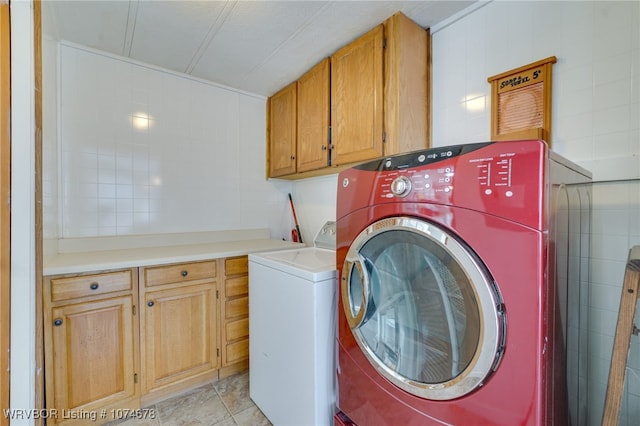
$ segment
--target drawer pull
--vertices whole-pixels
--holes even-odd
[[[153,307],[154,305],[154,301],[149,301],[147,304],[148,307]]]
[[[60,318],[56,318],[54,321],[54,325],[57,326],[59,326],[63,324],[63,320]]]
[[[98,289],[99,285],[97,282],[94,282],[90,284],[90,288],[91,290],[95,290]]]
[[[188,275],[188,271],[186,270],[185,270],[181,271],[181,273],[182,277],[186,277]]]

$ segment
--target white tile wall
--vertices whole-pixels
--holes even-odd
[[[337,174],[327,176],[307,179],[300,181],[295,184],[295,191],[293,198],[304,242],[309,244],[313,242],[315,235],[327,221],[336,221],[336,198]]]
[[[602,412],[610,363],[611,351],[616,324],[626,261],[630,247],[640,244],[640,181],[632,181],[595,183],[593,187],[592,241],[591,262],[591,295],[590,326],[591,399],[593,410],[590,424],[599,424]],[[640,420],[640,339],[634,335],[629,353],[626,386],[621,414],[620,425],[636,425]],[[636,315],[635,323],[640,325],[640,310]]]
[[[286,194],[291,191],[291,183],[265,181],[265,99],[183,76],[68,44],[60,44],[59,133],[59,194],[57,207],[53,205],[57,189],[52,188],[45,213],[48,225],[59,220],[61,238],[224,230],[247,228],[270,228],[274,237],[286,236],[290,223]],[[55,169],[53,154],[50,159],[49,169]],[[52,226],[47,226],[48,235],[56,234]]]
[[[294,182],[264,181],[264,100],[133,63],[64,45],[61,54],[60,156],[59,221],[62,237],[201,230],[233,229],[239,227],[270,227],[274,236],[288,238],[292,224],[286,193],[292,191],[305,239],[309,241],[324,221],[335,219],[336,176]],[[433,140],[435,147],[490,139],[490,92],[486,77],[554,55],[559,59],[553,67],[553,150],[593,171],[595,180],[633,180],[595,184],[593,201],[590,368],[591,425],[600,424],[624,265],[629,247],[640,242],[640,3],[633,1],[571,2],[542,1],[496,2],[463,13],[433,29]],[[640,424],[640,341],[633,337],[621,425]],[[151,126],[139,131],[131,123],[141,112],[151,116]]]

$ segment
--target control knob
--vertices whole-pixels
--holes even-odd
[[[405,176],[400,176],[392,181],[391,186],[391,191],[395,196],[400,197],[404,197],[408,195],[411,190],[411,181]]]

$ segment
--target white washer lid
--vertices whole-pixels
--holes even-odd
[[[249,254],[249,261],[256,263],[314,282],[337,278],[336,261],[336,255],[334,250],[321,249],[312,247],[297,249]]]

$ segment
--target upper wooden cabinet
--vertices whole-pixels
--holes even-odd
[[[326,58],[301,77],[297,82],[297,172],[304,172],[329,166],[329,119],[330,73],[329,59]]]
[[[268,168],[270,177],[276,177],[291,174],[296,172],[296,146],[297,84],[294,82],[269,98],[268,103],[268,138],[269,142],[268,155]]]
[[[387,155],[391,155],[430,147],[430,33],[400,13],[396,13],[383,23],[336,52],[293,83],[269,99],[269,177],[297,178],[336,172],[337,168]],[[292,109],[297,109],[294,120],[291,109],[276,109],[275,105],[280,103],[284,92],[290,94],[289,101]],[[297,155],[296,169],[274,166],[287,158],[291,161]],[[330,91],[330,109],[324,106]],[[331,134],[329,146],[325,147],[329,130]],[[290,136],[295,131],[296,138],[293,142]],[[290,93],[296,89],[296,96]]]
[[[297,81],[289,85],[271,97],[268,102],[268,114],[269,126],[268,131],[269,177],[277,177],[324,168],[329,165],[329,62],[328,58],[318,64],[306,73]]]
[[[331,56],[331,108],[332,130],[332,164],[337,165],[370,159],[383,155],[383,106],[381,102],[383,93],[383,77],[384,65],[383,58],[384,26],[380,25]]]
[[[401,13],[397,13],[384,22],[386,43],[385,54],[384,112],[384,130],[385,134],[384,155],[391,155],[431,147],[431,40],[429,30],[425,30]]]

